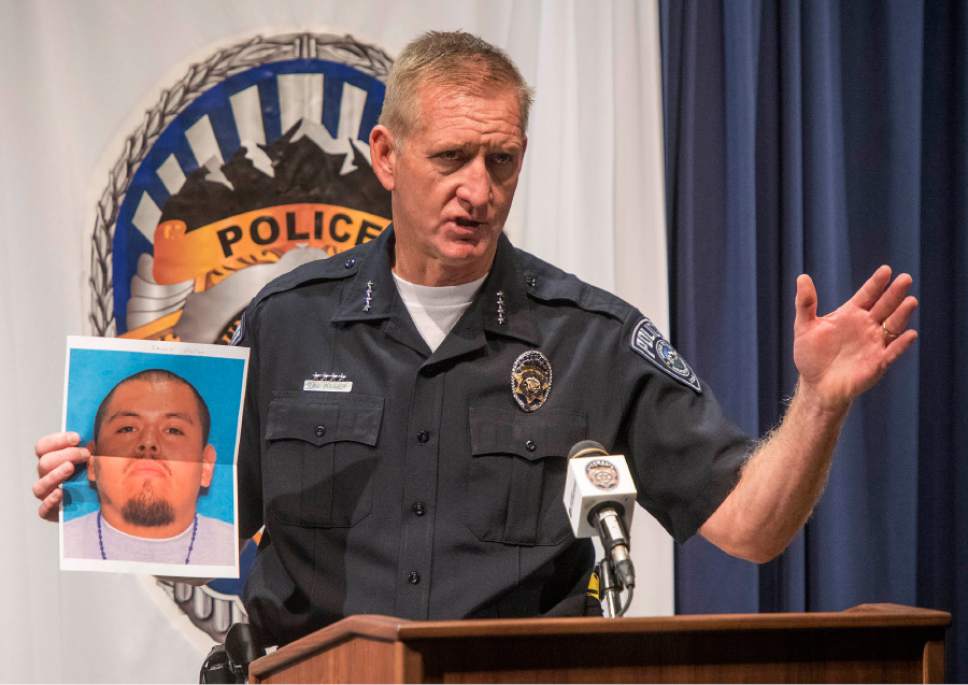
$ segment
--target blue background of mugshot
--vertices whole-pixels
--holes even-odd
[[[109,350],[73,349],[70,353],[66,418],[66,429],[80,434],[82,446],[92,440],[94,418],[101,401],[119,381],[142,370],[156,368],[176,373],[195,386],[208,406],[212,420],[209,441],[216,450],[216,465],[211,486],[199,498],[198,513],[234,524],[234,507],[233,466],[245,360],[236,359]],[[82,467],[65,485],[64,521],[98,510],[97,492],[88,483],[86,469]]]

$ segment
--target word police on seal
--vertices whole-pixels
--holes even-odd
[[[598,488],[604,490],[612,490],[618,485],[620,477],[617,468],[610,462],[603,459],[597,459],[588,463],[585,469],[586,475],[591,483]]]
[[[702,390],[698,377],[693,370],[662,335],[648,317],[644,317],[634,328],[631,339],[631,346],[633,350],[651,362],[668,375],[701,394]]]
[[[546,356],[538,350],[531,350],[521,354],[515,361],[512,367],[511,380],[511,387],[514,398],[521,409],[527,412],[532,412],[538,409],[545,403],[550,393],[552,382],[552,371],[550,363]]]

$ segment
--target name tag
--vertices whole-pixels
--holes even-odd
[[[336,381],[314,380],[304,380],[303,391],[322,392],[352,392],[353,381]]]

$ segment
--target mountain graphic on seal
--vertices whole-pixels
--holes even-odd
[[[189,231],[226,217],[269,206],[297,203],[319,203],[344,205],[385,217],[390,217],[390,195],[379,182],[372,170],[368,151],[360,150],[362,145],[352,140],[334,140],[323,125],[303,119],[268,146],[247,142],[224,164],[219,167],[217,159],[210,160],[189,175],[181,189],[166,202],[162,212],[161,221],[179,219],[187,224]]]

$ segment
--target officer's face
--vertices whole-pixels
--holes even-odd
[[[459,91],[452,86],[426,85],[418,90],[419,116],[403,143],[391,146],[380,178],[392,192],[394,226],[397,238],[397,270],[404,278],[428,285],[442,285],[448,282],[463,282],[483,275],[489,269],[513,199],[526,148],[516,90],[503,88],[476,94]],[[431,277],[435,272],[443,277],[437,279]]]
[[[215,449],[204,443],[198,401],[190,388],[179,381],[155,381],[136,379],[124,383],[116,389],[107,406],[104,420],[91,450],[95,456],[88,463],[88,477],[97,487],[102,513],[116,527],[135,526],[139,535],[150,536],[157,530],[159,538],[188,526],[193,517],[200,488],[210,485],[214,469]]]

